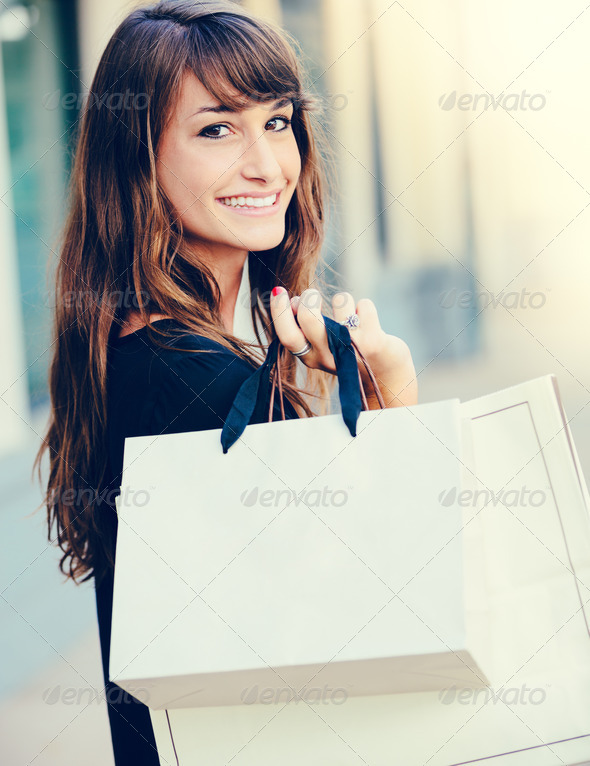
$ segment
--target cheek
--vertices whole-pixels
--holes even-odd
[[[187,208],[206,188],[205,179],[202,172],[196,172],[197,168],[202,169],[198,158],[185,147],[177,145],[172,149],[160,154],[158,158],[157,173],[162,187],[176,207]]]
[[[184,187],[182,176],[182,170],[183,166],[181,154],[178,146],[173,143],[169,142],[159,148],[156,166],[156,173],[160,185],[172,202],[176,205],[182,195]]]

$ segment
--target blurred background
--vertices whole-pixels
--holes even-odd
[[[347,290],[376,302],[385,331],[405,338],[414,353],[421,402],[457,397],[465,400],[542,375],[555,373],[586,477],[590,466],[590,363],[585,348],[588,325],[590,165],[589,136],[590,11],[584,0],[498,0],[494,3],[477,0],[244,0],[244,5],[283,24],[300,42],[313,89],[322,100],[322,120],[338,159],[339,183],[324,255]],[[58,574],[56,550],[47,542],[38,484],[31,480],[32,463],[48,418],[47,373],[51,349],[51,292],[47,276],[55,260],[76,125],[100,54],[117,24],[136,3],[117,0],[4,0],[0,1],[0,319],[2,325],[0,373],[0,625],[0,762],[10,764],[79,763],[81,745],[86,765],[112,765],[105,701],[91,699],[102,686],[92,585],[65,584]]]

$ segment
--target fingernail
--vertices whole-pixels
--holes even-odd
[[[280,286],[277,286],[273,288],[272,292],[272,296],[275,297],[282,292],[286,291],[284,290],[286,289]]]

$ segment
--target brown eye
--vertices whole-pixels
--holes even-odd
[[[284,121],[285,125],[285,127],[280,130],[272,131],[275,132],[283,132],[283,131],[288,129],[291,124],[291,120],[289,118],[282,116],[278,116],[273,118],[268,123],[273,122],[276,120],[280,120]]]
[[[229,127],[225,125],[219,124],[217,125],[209,126],[202,131],[199,135],[207,138],[216,139],[223,138],[224,136],[207,135],[208,132],[220,128]]]

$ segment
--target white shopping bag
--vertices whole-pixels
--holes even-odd
[[[462,512],[457,501],[442,506],[438,496],[460,486],[463,457],[457,400],[360,414],[357,437],[352,438],[339,415],[248,426],[241,439],[223,455],[218,430],[126,439],[124,469],[119,518],[110,663],[112,680],[129,691],[148,689],[150,708],[242,703],[264,688],[266,696],[284,699],[303,687],[338,689],[341,696],[444,688],[451,683],[482,685],[486,680],[469,633],[471,616],[464,603]]]
[[[350,403],[359,402],[357,360],[345,355],[351,350],[348,329],[326,318],[328,326],[343,345],[332,347],[337,360],[343,415],[249,425],[229,451],[223,452],[219,430],[131,438],[126,440],[119,513],[110,662],[111,679],[132,694],[139,689],[151,709],[241,704],[272,699],[279,701],[304,693],[336,697],[439,690],[453,683],[479,688],[488,681],[479,659],[488,634],[479,602],[465,599],[481,576],[476,567],[465,576],[463,558],[466,535],[476,537],[476,524],[465,531],[459,501],[466,465],[457,400],[359,413],[356,437]]]
[[[548,375],[458,405],[466,430],[465,453],[468,457],[461,495],[448,485],[440,500],[453,514],[458,504],[463,515],[463,535],[477,528],[464,545],[467,605],[476,596],[469,572],[480,572],[485,578],[486,596],[476,595],[481,616],[487,615],[490,643],[482,646],[481,662],[490,681],[487,689],[452,683],[440,691],[348,697],[295,695],[289,702],[268,698],[238,705],[150,711],[162,763],[258,766],[262,764],[352,766],[363,762],[375,766],[456,766],[467,763],[496,763],[500,766],[571,766],[590,762],[590,532],[588,492],[560,399],[555,376]],[[360,413],[359,437],[379,422],[374,413]],[[421,406],[410,408],[425,422]],[[393,411],[392,426],[401,411]]]

